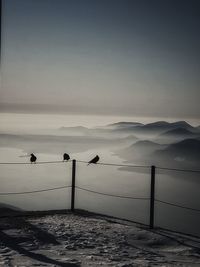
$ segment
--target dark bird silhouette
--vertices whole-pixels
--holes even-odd
[[[32,163],[36,163],[37,158],[33,153],[29,156],[31,156],[30,159],[31,164]]]
[[[93,159],[88,162],[88,166],[90,164],[96,164],[99,160],[100,159],[98,155],[96,155]]]
[[[64,153],[63,156],[63,161],[68,161],[70,158],[70,156],[66,153]]]

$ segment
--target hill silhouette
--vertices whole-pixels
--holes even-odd
[[[197,166],[199,166],[200,162],[200,140],[198,139],[185,139],[185,140],[172,144],[168,146],[164,149],[155,151],[152,156],[156,158],[157,159],[161,159],[171,163],[174,162],[182,162],[190,164]]]
[[[128,161],[132,162],[133,160],[136,161],[140,161],[142,162],[148,158],[149,156],[150,155],[157,150],[167,147],[165,145],[161,145],[151,141],[145,140],[141,141],[138,141],[130,146],[123,149],[117,151],[117,154],[121,157],[122,157]]]
[[[174,129],[163,133],[159,136],[163,138],[168,137],[173,137],[188,138],[193,138],[197,137],[196,138],[200,137],[200,133],[195,133],[185,128],[181,127]]]
[[[107,127],[113,127],[120,128],[124,128],[136,126],[141,126],[144,124],[137,122],[118,122],[116,123],[115,123],[107,125]]]
[[[177,128],[181,128],[179,127],[186,129],[193,129],[193,127],[191,125],[184,121],[180,121],[169,123],[171,122],[161,121],[157,121],[159,122],[150,123],[143,126],[142,128],[147,130],[147,129],[155,131],[159,131],[172,130]]]
[[[136,134],[147,135],[159,135],[165,132],[177,129],[178,128],[182,128],[188,130],[192,132],[195,131],[195,128],[188,123],[184,121],[180,121],[169,123],[171,122],[162,121],[158,121],[156,122],[145,124],[139,124],[139,125],[134,123],[132,124],[128,123],[124,128],[123,125],[125,125],[121,122],[119,125],[121,126],[113,129],[113,131],[120,132],[124,132]]]

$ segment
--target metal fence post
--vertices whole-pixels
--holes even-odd
[[[153,229],[154,227],[154,208],[155,192],[155,171],[156,167],[155,166],[151,166],[151,185],[150,200],[150,225],[149,223],[150,229]]]
[[[75,185],[76,169],[76,160],[72,160],[72,182],[71,197],[71,211],[74,211],[75,201]]]

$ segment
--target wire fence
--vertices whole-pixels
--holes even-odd
[[[73,198],[75,198],[75,189],[91,193],[109,197],[116,198],[134,200],[142,200],[151,202],[150,213],[153,213],[150,217],[154,216],[154,202],[160,203],[166,205],[172,206],[178,208],[188,210],[195,212],[200,212],[200,209],[195,208],[187,206],[188,205],[183,205],[169,201],[165,201],[161,199],[155,197],[155,169],[179,172],[194,173],[200,173],[200,170],[181,169],[175,168],[170,168],[158,166],[139,165],[125,164],[105,163],[107,162],[96,163],[97,165],[104,166],[126,167],[135,168],[143,168],[151,170],[151,190],[153,186],[153,188],[149,197],[124,195],[108,193],[85,187],[79,186],[75,184],[76,162],[85,164],[89,164],[87,161],[77,160],[71,160],[67,161],[43,161],[35,163],[21,162],[0,162],[0,165],[24,165],[31,164],[35,165],[42,164],[68,164],[73,163],[72,168],[72,185],[66,185],[48,188],[32,190],[16,192],[0,192],[0,196],[15,195],[19,195],[32,194],[44,192],[64,189],[71,188],[73,192],[71,193]],[[154,226],[153,221],[151,221],[151,228],[155,227]],[[74,203],[74,199],[70,200]]]
[[[92,193],[106,196],[119,198],[126,199],[131,199],[144,200],[148,200],[151,198],[139,197],[125,196],[113,194],[103,193],[104,192],[95,191],[90,189],[84,188],[77,186],[75,186],[75,188],[85,191],[90,192]]]
[[[17,195],[30,194],[44,192],[58,190],[66,188],[71,188],[71,186],[59,186],[61,187],[47,188],[39,190],[28,191],[18,192],[1,192],[0,195]]]
[[[37,164],[35,165],[42,164],[53,164],[62,163],[71,162],[71,160],[67,161],[37,161],[37,163],[35,162],[36,163],[24,162],[0,162],[0,165],[24,165]]]
[[[77,186],[74,187],[77,188],[77,189],[92,193],[100,195],[112,197],[125,199],[140,200],[150,200],[150,197],[139,197],[127,196],[112,194],[101,192],[93,190],[86,188],[84,188]],[[26,191],[18,192],[0,192],[0,195],[4,196],[7,195],[20,195],[38,193],[57,190],[73,187],[70,185],[68,186],[63,186],[51,188],[47,188],[39,190]],[[173,203],[157,199],[155,199],[155,202],[163,203],[164,204],[173,206],[189,210],[200,212],[200,209],[195,209],[187,206],[183,206],[178,204]]]
[[[99,162],[95,163],[98,165],[109,166],[124,167],[139,168],[149,168],[152,166],[144,165],[137,165],[123,164],[107,163],[102,162],[98,163]],[[87,161],[77,160],[76,160],[77,162],[82,163],[88,164],[88,163]]]
[[[176,204],[169,202],[164,201],[157,199],[155,199],[155,201],[161,203],[172,206],[184,209],[194,211],[200,212],[200,209],[196,209],[189,207]]]
[[[0,162],[0,165],[24,165],[37,164],[35,165],[42,164],[51,164],[64,163],[68,163],[73,161],[71,160],[65,161],[61,160],[63,161],[38,161],[34,163],[26,162]],[[151,165],[142,165],[124,164],[108,163],[104,162],[97,162],[96,165],[110,166],[123,167],[140,168],[145,168],[150,169],[151,167]],[[200,173],[200,170],[183,169],[179,168],[173,168],[158,166],[156,166],[156,169],[173,171],[188,172]],[[76,160],[76,162],[88,164],[88,161],[78,160]]]
[[[174,171],[181,172],[196,173],[200,173],[200,170],[183,169],[173,168],[162,167],[156,166],[157,169],[164,170]]]

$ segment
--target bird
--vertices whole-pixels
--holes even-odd
[[[30,159],[31,164],[32,163],[36,163],[37,158],[33,153],[29,155],[31,156]]]
[[[63,161],[68,161],[70,158],[70,156],[66,153],[64,153],[63,156]]]
[[[90,164],[96,164],[99,160],[100,159],[98,155],[96,155],[93,159],[88,162],[88,166]]]

